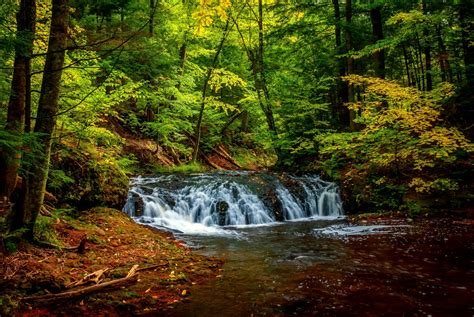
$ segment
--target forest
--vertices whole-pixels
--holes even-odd
[[[55,271],[41,281],[21,286],[19,295],[11,292],[31,267],[24,254],[53,257],[69,248],[76,250],[66,257],[66,266],[73,267],[86,247],[99,252],[102,229],[91,229],[90,223],[110,224],[110,230],[141,250],[140,261],[144,261],[153,247],[168,250],[160,258],[169,267],[200,263],[201,271],[182,281],[174,270],[167,275],[169,285],[179,285],[179,301],[186,297],[190,286],[220,276],[221,260],[193,254],[178,242],[165,242],[168,234],[160,233],[149,249],[120,232],[129,230],[139,236],[151,234],[129,224],[129,217],[110,208],[126,211],[131,195],[144,195],[131,189],[138,175],[172,175],[162,181],[175,177],[169,188],[190,180],[181,176],[209,173],[262,173],[269,176],[249,176],[252,188],[265,187],[263,181],[281,182],[298,204],[297,186],[308,186],[309,174],[337,184],[343,213],[363,222],[382,217],[416,218],[459,217],[464,239],[472,239],[474,184],[473,162],[474,110],[474,6],[470,0],[441,1],[261,0],[3,0],[0,5],[0,249],[5,291],[0,292],[0,315],[17,314],[56,300],[37,293],[61,275],[52,291],[62,301],[77,297],[58,285],[87,284],[85,277],[80,281],[79,272],[67,277]],[[137,268],[127,266],[125,271],[104,273],[114,266],[95,254],[90,256],[97,282],[129,272],[118,284],[137,282]],[[281,199],[283,192],[279,186],[265,193],[263,204],[279,204],[270,220],[297,219],[289,202]],[[241,224],[229,222],[233,201],[213,202],[215,224]],[[154,267],[139,268],[148,279],[161,263],[153,262]],[[116,308],[114,313],[134,314],[139,310]],[[246,214],[246,224],[264,222]],[[168,287],[164,302],[174,300]],[[18,297],[40,302],[26,305]],[[135,209],[148,210],[146,200]],[[73,304],[86,314],[83,302]],[[318,204],[319,212],[330,202]],[[57,270],[52,264],[41,270]],[[129,251],[127,260],[136,260]]]

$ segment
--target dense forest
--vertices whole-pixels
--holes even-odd
[[[76,217],[84,210],[99,206],[122,209],[126,200],[130,177],[145,174],[199,172],[213,170],[262,170],[317,174],[339,184],[345,213],[400,213],[408,216],[446,214],[472,215],[473,188],[474,83],[474,7],[470,0],[444,1],[254,0],[2,0],[0,7],[0,252],[13,252],[20,242],[48,240],[52,212]]]
[[[7,207],[12,202],[11,229],[27,227],[30,233],[44,202],[45,188],[63,203],[84,208],[100,204],[120,206],[126,193],[127,175],[168,170],[194,171],[206,168],[268,168],[317,171],[341,182],[348,210],[400,210],[415,213],[430,205],[458,207],[471,200],[472,172],[473,100],[474,62],[472,6],[468,0],[449,3],[431,1],[371,1],[367,3],[343,1],[149,1],[4,1],[1,5],[1,83],[0,96],[1,194]]]

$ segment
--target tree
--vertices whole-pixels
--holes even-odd
[[[376,42],[384,39],[383,32],[383,24],[381,11],[382,7],[381,5],[377,5],[370,9],[370,15],[372,26],[372,31],[375,43]],[[385,53],[384,49],[374,51],[375,67],[375,72],[377,76],[381,78],[385,78]]]
[[[60,85],[66,49],[67,48],[68,12],[68,0],[52,0],[52,15],[49,39],[48,50],[46,58],[36,121],[34,130],[42,146],[42,152],[35,165],[31,165],[27,179],[28,192],[25,198],[24,210],[25,214],[24,220],[27,229],[26,238],[33,239],[34,226],[41,207],[43,203],[49,167],[51,150],[52,136],[56,123],[59,106],[58,102],[59,100]]]
[[[225,26],[223,30],[222,36],[218,45],[211,64],[207,70],[202,89],[201,104],[195,131],[194,146],[192,158],[192,162],[196,162],[199,152],[202,131],[201,130],[202,123],[204,111],[206,104],[207,93],[210,80],[214,70],[216,68],[219,56],[222,50],[224,43],[228,36],[231,27],[230,22],[232,17],[228,16]]]
[[[30,103],[30,85],[29,81],[30,77],[30,66],[34,35],[35,31],[36,9],[36,5],[35,0],[22,0],[16,17],[17,23],[17,29],[13,77],[11,83],[11,91],[8,106],[8,112],[5,130],[10,132],[15,139],[19,140],[19,145],[13,148],[4,148],[0,150],[1,157],[0,162],[0,197],[6,197],[9,199],[16,185],[17,175],[21,160],[21,140],[25,127],[25,104]],[[31,115],[28,110],[27,116]]]
[[[339,123],[343,126],[349,126],[349,112],[348,108],[343,106],[343,104],[349,101],[348,91],[348,87],[347,83],[342,80],[342,77],[346,75],[346,63],[344,58],[338,57],[337,59],[338,69],[338,73],[339,77],[337,81],[338,99],[335,105],[336,110],[335,113],[337,113]],[[340,9],[339,0],[333,0],[334,14],[335,34],[336,54],[341,55],[344,53],[344,49],[342,45],[341,34],[341,16]]]

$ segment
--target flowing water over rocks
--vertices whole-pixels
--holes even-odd
[[[441,316],[473,316],[474,310],[474,232],[472,223],[448,219],[428,219],[409,222],[402,220],[385,220],[354,224],[340,216],[342,212],[336,186],[313,176],[302,177],[245,173],[219,174],[215,182],[215,174],[193,176],[189,179],[173,175],[136,179],[132,188],[126,210],[135,215],[135,219],[156,226],[170,225],[178,237],[200,254],[225,258],[222,274],[217,279],[189,290],[190,300],[177,305],[162,314],[172,316]],[[245,198],[236,199],[235,192]],[[252,218],[248,212],[258,212]],[[142,215],[136,214],[141,207]],[[224,215],[219,219],[220,209]]]
[[[294,220],[304,218],[323,219],[336,218],[342,216],[342,206],[337,187],[334,183],[323,181],[317,176],[302,176],[284,175],[250,172],[225,172],[225,173],[181,175],[175,174],[163,175],[152,177],[140,177],[133,179],[128,199],[123,211],[134,217],[136,221],[159,227],[164,227],[182,233],[225,233],[220,227],[271,224],[280,221]]]

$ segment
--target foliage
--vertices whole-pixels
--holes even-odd
[[[457,128],[444,126],[440,115],[443,100],[436,98],[437,92],[424,94],[413,88],[401,86],[393,82],[375,78],[352,75],[344,78],[351,84],[361,88],[361,101],[349,104],[350,108],[358,111],[360,115],[356,121],[362,128],[359,133],[329,134],[321,139],[321,154],[323,159],[333,162],[333,166],[326,164],[326,168],[341,168],[345,170],[344,179],[354,179],[354,175],[360,175],[365,186],[362,192],[366,200],[370,200],[372,195],[384,198],[386,208],[396,208],[402,204],[403,198],[409,190],[418,193],[432,194],[458,190],[458,180],[449,178],[449,172],[440,172],[452,169],[462,152],[470,153],[474,150],[473,146]],[[453,92],[449,87],[443,86],[444,98],[449,98]],[[399,198],[392,201],[385,191],[394,194]],[[375,201],[375,205],[382,206]]]
[[[130,175],[152,170],[192,172],[205,170],[205,165],[190,163],[199,109],[205,103],[202,125],[201,155],[208,155],[216,145],[225,145],[242,166],[250,168],[266,167],[273,164],[275,168],[323,171],[330,177],[341,181],[345,198],[365,208],[397,209],[402,205],[411,212],[417,212],[419,198],[428,195],[450,195],[455,192],[469,191],[464,174],[472,164],[472,124],[469,70],[472,66],[472,13],[459,2],[450,3],[397,1],[352,2],[352,20],[346,21],[346,3],[339,1],[339,19],[335,14],[335,1],[262,1],[262,9],[257,1],[202,0],[198,1],[94,0],[71,0],[68,46],[60,89],[60,105],[47,188],[64,203],[91,206],[98,203],[120,206]],[[15,34],[18,1],[7,0],[0,4],[0,148],[3,154],[22,149],[20,175],[24,176],[41,153],[35,132],[15,135],[5,130],[9,97],[12,93],[11,80],[16,50],[21,51],[30,34]],[[39,1],[31,67],[31,118],[34,126],[40,94],[51,20],[50,1]],[[374,34],[372,10],[379,10],[382,39]],[[384,57],[384,79],[367,77],[377,73],[377,59]],[[277,133],[269,130],[264,107],[272,111]],[[223,47],[215,61],[216,48],[224,35]],[[207,71],[211,65],[212,69],[205,94]],[[354,64],[350,75],[349,60]]]
[[[161,173],[194,173],[201,172],[205,171],[205,167],[198,162],[191,162],[184,165],[181,165],[173,167],[162,167],[156,168],[156,172]]]

